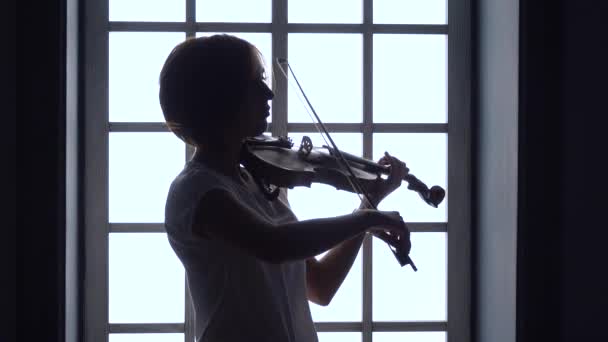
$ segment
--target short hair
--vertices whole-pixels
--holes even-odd
[[[206,37],[190,38],[177,45],[168,56],[161,71],[159,79],[159,100],[168,128],[183,141],[194,146],[207,143],[213,139],[220,139],[221,127],[227,127],[236,118],[235,114],[239,111],[252,76],[258,63],[262,63],[261,55],[255,46],[245,40],[226,34],[220,34]]]

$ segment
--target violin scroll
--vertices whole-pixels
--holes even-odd
[[[411,190],[416,191],[419,195],[426,203],[435,208],[442,202],[445,197],[445,191],[442,187],[435,185],[429,188],[415,176],[411,174],[407,174],[403,179],[408,182],[408,189]]]

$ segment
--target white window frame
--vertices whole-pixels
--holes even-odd
[[[363,122],[326,124],[331,132],[357,132],[363,134],[363,157],[372,158],[373,133],[384,132],[410,133],[414,132],[447,133],[448,145],[448,223],[425,223],[408,225],[413,232],[447,232],[447,321],[411,322],[378,322],[372,320],[372,243],[368,237],[363,244],[363,304],[361,322],[315,322],[318,332],[362,332],[362,342],[372,342],[372,332],[387,331],[446,331],[448,342],[471,341],[471,170],[471,143],[472,139],[471,112],[471,0],[448,1],[448,25],[389,25],[372,23],[373,0],[363,0],[363,24],[287,24],[287,0],[272,0],[272,23],[195,23],[195,0],[186,0],[186,21],[178,23],[152,22],[109,22],[108,0],[84,1],[83,21],[84,47],[83,67],[85,147],[84,200],[85,263],[84,280],[84,337],[86,342],[107,341],[110,333],[184,333],[185,341],[194,341],[194,322],[191,305],[186,305],[185,322],[181,324],[108,324],[108,273],[109,233],[114,232],[164,232],[163,224],[108,224],[108,192],[109,132],[168,132],[164,123],[109,123],[108,80],[109,32],[118,31],[163,32],[183,32],[191,38],[198,32],[268,32],[272,34],[272,58],[287,57],[287,33],[359,33],[363,35]],[[374,33],[448,34],[448,124],[434,124],[373,123],[372,50]],[[315,132],[313,123],[287,124],[287,91],[277,91],[278,96],[273,100],[272,123],[268,126],[273,136],[284,135],[290,132]],[[287,84],[283,77],[275,77],[274,89],[287,90]],[[185,158],[191,156],[193,150],[186,148]]]

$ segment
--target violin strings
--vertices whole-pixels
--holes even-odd
[[[296,93],[298,99],[303,105],[305,110],[311,119],[315,127],[325,142],[326,146],[333,146],[334,150],[339,154],[336,158],[343,168],[347,169],[354,178],[354,174],[347,161],[342,156],[339,150],[329,135],[328,137],[331,141],[331,145],[326,139],[326,135],[328,135],[324,126],[323,125],[324,130],[319,127],[319,124],[322,124],[318,118],[319,123],[317,123],[311,111],[315,112],[309,101],[303,99],[302,96],[306,98],[306,94],[299,94],[303,92],[295,75],[291,67],[285,59],[283,64],[287,64],[287,66],[291,72],[294,80],[291,79],[281,65],[281,63],[277,57],[276,64],[283,75],[292,86],[299,90]],[[377,209],[370,201],[367,194],[367,189],[362,189],[362,184],[356,183],[349,177],[346,177],[349,183],[361,201],[364,202],[369,206],[377,210]],[[293,82],[296,82],[295,86]]]
[[[313,124],[321,136],[321,137],[325,142],[326,145],[329,145],[328,141],[322,133],[321,130],[318,125],[304,100],[300,94],[300,93],[296,91],[296,96],[303,106],[306,112],[309,116],[310,117]],[[287,73],[284,71],[277,59],[277,65],[281,72],[290,84],[297,89],[297,85],[294,85],[292,79],[288,77]]]
[[[337,155],[336,158],[340,162],[342,167],[347,169],[353,179],[346,177],[351,186],[355,191],[360,199],[372,208],[378,210],[377,206],[372,203],[367,192],[367,189],[362,189],[362,185],[357,181],[352,169],[330,136],[328,131],[319,118],[303,90],[289,63],[288,63],[286,59],[280,59],[286,64],[294,79],[308,106],[311,110],[319,123],[323,129],[323,131],[327,137],[331,141],[331,145],[334,149]],[[281,67],[281,63],[277,57],[276,61],[281,71],[288,81],[289,83],[289,78],[285,70]],[[313,123],[325,141],[325,137],[313,118]],[[390,250],[397,256],[396,252],[389,243],[385,241]],[[409,262],[414,270],[417,270],[412,261],[408,256]],[[305,108],[310,116],[307,106],[305,104]],[[299,95],[298,93],[298,98],[302,101]],[[401,263],[400,259],[398,258],[399,262]]]

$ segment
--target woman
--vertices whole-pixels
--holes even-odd
[[[384,239],[404,238],[409,246],[409,232],[398,212],[385,212],[366,209],[363,205],[352,214],[335,217],[298,221],[290,209],[283,190],[279,200],[267,201],[250,174],[239,165],[239,153],[244,138],[261,134],[265,131],[270,108],[268,102],[274,95],[265,82],[263,63],[259,51],[247,41],[228,35],[214,35],[185,41],[174,48],[164,64],[160,77],[160,102],[168,126],[179,138],[196,148],[194,155],[172,182],[166,202],[165,224],[171,246],[184,266],[196,313],[197,341],[272,341],[311,342],[317,339],[307,300],[326,306],[345,278],[356,256],[366,231]],[[379,201],[399,186],[404,175],[409,171],[403,163],[387,154],[380,162],[391,165],[391,173],[386,180],[380,180],[371,197]],[[329,250],[320,262],[314,257]]]

